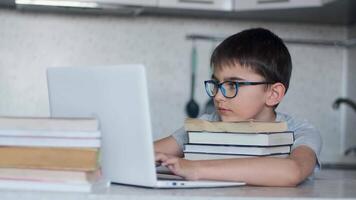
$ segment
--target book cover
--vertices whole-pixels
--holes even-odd
[[[271,122],[251,121],[229,122],[215,122],[197,119],[193,119],[189,118],[185,120],[185,126],[184,126],[186,131],[196,131],[219,132],[234,132],[249,133],[272,132],[283,132],[288,130],[287,123],[285,122]]]
[[[21,168],[44,169],[48,169],[87,171],[91,171],[95,170],[99,168],[98,158],[99,156],[99,150],[95,148],[46,148],[24,147],[10,147],[2,146],[0,149],[0,168]]]
[[[292,131],[280,132],[249,133],[215,132],[193,132],[189,131],[188,134],[188,139],[189,143],[196,144],[211,144],[230,145],[253,146],[274,146],[289,145],[293,144],[294,140],[294,135]]]

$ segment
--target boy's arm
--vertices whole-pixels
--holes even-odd
[[[178,144],[175,139],[171,136],[160,139],[154,142],[154,149],[156,153],[160,153],[172,155],[174,156],[181,157],[183,156],[183,153],[180,148]]]
[[[191,161],[173,157],[164,159],[162,164],[167,166],[174,173],[189,179],[205,179],[214,180],[237,181],[243,181],[250,185],[273,186],[295,186],[304,180],[313,172],[316,162],[316,156],[312,149],[306,146],[299,146],[292,151],[291,155],[287,158],[275,158],[271,157],[249,158],[234,159],[214,160]]]

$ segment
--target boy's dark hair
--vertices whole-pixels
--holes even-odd
[[[265,78],[269,82],[281,82],[285,87],[288,90],[292,67],[291,57],[287,48],[283,42],[282,39],[270,31],[262,28],[254,28],[252,29],[248,29],[233,35],[229,37],[216,47],[211,58],[211,66],[215,69],[220,69],[224,67],[232,67],[236,64],[240,64],[241,66],[250,68]]]

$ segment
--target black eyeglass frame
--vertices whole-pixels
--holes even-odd
[[[204,80],[205,89],[208,96],[213,98],[214,97],[215,97],[219,90],[225,98],[233,98],[237,96],[238,90],[240,85],[255,85],[270,84],[274,84],[274,82],[269,82],[265,81],[259,82],[252,82],[244,81],[238,82],[240,81],[234,81],[230,80],[219,83],[217,81],[213,80],[206,80],[205,82]],[[235,94],[233,96],[229,97],[225,95],[221,88],[223,84],[228,83],[226,82],[235,83],[235,89],[236,87]],[[214,94],[216,95],[210,95],[208,91],[208,86],[206,86],[210,83],[212,83],[216,85],[217,87],[218,88],[216,93]]]

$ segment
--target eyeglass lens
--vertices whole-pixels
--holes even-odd
[[[224,82],[221,84],[216,83],[218,82],[211,81],[207,81],[206,84],[206,90],[209,96],[214,97],[217,93],[219,88],[222,93],[224,97],[230,98],[236,96],[236,95],[238,88],[238,84],[237,82],[229,81]]]

